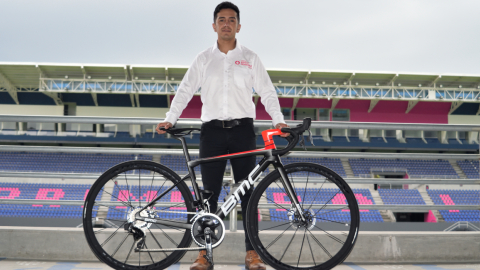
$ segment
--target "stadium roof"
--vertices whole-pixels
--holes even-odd
[[[166,80],[180,82],[189,67],[175,66],[130,65],[86,64],[31,63],[10,62],[0,62],[0,75],[10,82],[17,88],[38,88],[40,77],[55,79],[67,79],[117,80],[157,80],[162,81]],[[480,89],[480,75],[454,74],[431,74],[411,73],[336,71],[296,70],[287,70],[269,69],[268,72],[274,84],[335,84],[342,85],[346,83],[367,86],[388,86],[393,84],[408,87],[435,87],[454,88],[469,88]]]

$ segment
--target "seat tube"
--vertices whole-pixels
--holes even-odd
[[[275,160],[273,163],[274,166],[278,171],[281,177],[284,188],[287,193],[288,196],[295,207],[300,216],[303,222],[305,220],[300,204],[296,195],[296,193],[287,175],[279,156],[275,156]]]

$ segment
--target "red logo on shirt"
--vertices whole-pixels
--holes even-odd
[[[252,69],[252,67],[249,62],[245,61],[247,60],[242,60],[240,61],[235,61],[235,64],[238,65],[246,66],[251,69]]]

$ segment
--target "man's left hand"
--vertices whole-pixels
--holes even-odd
[[[283,123],[279,123],[274,127],[277,129],[288,128],[289,126],[287,124]],[[287,133],[283,133],[279,136],[283,137],[287,137],[291,134]]]

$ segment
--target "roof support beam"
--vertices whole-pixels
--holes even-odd
[[[407,114],[417,105],[419,101],[417,100],[412,100],[408,102],[407,110],[406,110],[405,114]]]
[[[168,67],[166,67],[165,70],[165,79],[168,83],[169,78]]]
[[[91,93],[93,101],[96,107],[98,107],[98,105],[97,94],[95,93]]]
[[[299,97],[294,97],[293,102],[293,104],[291,110],[292,111],[295,109],[298,103],[299,99]]]
[[[87,73],[84,67],[85,66],[81,66],[81,70],[84,77],[84,80],[87,79]]]
[[[452,114],[455,110],[459,108],[463,103],[462,101],[458,101],[456,102],[452,102],[451,107],[451,108],[448,114]]]
[[[399,74],[395,74],[391,80],[387,83],[387,86],[393,86],[395,81],[396,81],[397,77],[398,79]]]
[[[332,98],[331,110],[335,109],[335,108],[338,103],[340,99],[338,99],[334,98],[333,100]]]
[[[132,107],[136,107],[136,104],[134,94],[130,94],[129,97],[130,95],[130,99],[132,106]]]
[[[443,76],[439,75],[426,87],[430,87],[435,86],[437,81]]]
[[[46,92],[41,92],[44,94],[47,96],[48,96],[53,99],[56,105],[63,105],[63,101],[61,99],[58,95],[58,93]]]
[[[305,80],[305,84],[308,84],[309,77],[311,76],[311,71],[308,71],[307,75],[306,76],[304,82]]]
[[[131,80],[131,78],[129,72],[128,66],[124,66],[125,81],[126,79],[127,81]]]
[[[353,72],[347,81],[347,83],[351,85],[351,82],[355,76],[355,72],[354,74]]]
[[[135,78],[133,67],[130,66],[130,71],[131,79],[134,80]]]
[[[480,105],[479,108],[476,114],[476,115],[480,115]]]
[[[372,111],[379,101],[377,98],[376,100],[372,100],[371,99],[369,108],[368,113],[370,113]]]
[[[19,102],[17,93],[17,89],[4,74],[0,72],[0,84],[2,84],[6,89],[9,94],[17,105],[19,104]]]
[[[139,95],[140,94],[135,94],[136,106],[138,107],[142,106],[140,104]]]

